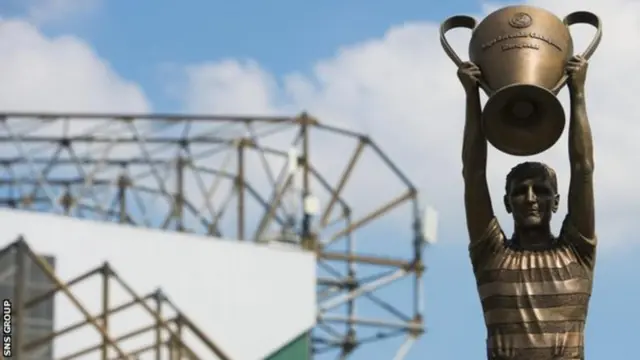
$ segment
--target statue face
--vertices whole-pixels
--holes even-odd
[[[517,226],[525,228],[533,227],[546,226],[550,221],[553,214],[558,208],[559,197],[555,192],[551,182],[545,177],[540,176],[538,177],[512,180],[509,193],[505,197],[505,203],[508,212],[512,214]]]

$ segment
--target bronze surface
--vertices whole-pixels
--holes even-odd
[[[569,26],[580,23],[589,24],[597,28],[593,40],[581,56],[588,60],[599,45],[602,33],[599,17],[591,13],[583,11],[571,13],[562,20],[547,10],[529,6],[509,6],[493,12],[478,24],[475,19],[467,16],[453,16],[441,24],[440,37],[443,49],[456,65],[460,66],[462,62],[446,39],[446,32],[456,28],[467,28],[473,30],[469,46],[469,59],[479,67],[483,74],[480,85],[489,97],[483,112],[482,121],[486,137],[493,146],[506,153],[519,156],[529,156],[545,151],[556,143],[565,128],[565,111],[556,96],[568,79],[564,68],[574,52]]]
[[[487,328],[488,359],[528,359],[532,350],[544,359],[582,359],[584,352],[584,330],[592,286],[595,250],[595,241],[584,238],[570,229],[571,223],[569,218],[563,227],[561,234],[545,251],[532,251],[520,249],[506,239],[497,221],[491,222],[484,238],[473,239],[470,248],[470,253]],[[528,262],[538,263],[537,267],[517,266]]]
[[[583,56],[574,56],[565,63],[566,81],[570,97],[570,114],[568,134],[568,149],[571,177],[567,199],[567,214],[559,235],[555,236],[551,230],[551,219],[558,210],[560,202],[556,172],[546,165],[538,162],[525,162],[514,167],[506,177],[503,202],[508,213],[513,216],[514,232],[510,239],[505,235],[495,216],[486,177],[488,142],[485,132],[490,126],[482,126],[482,112],[479,90],[484,78],[480,67],[470,62],[460,62],[458,77],[466,93],[466,113],[462,151],[466,220],[470,240],[469,254],[483,311],[487,334],[487,358],[491,360],[539,360],[561,359],[584,360],[585,329],[595,265],[597,240],[595,226],[593,175],[594,168],[593,141],[586,109],[585,85],[588,62]],[[528,17],[518,16],[511,22],[520,27],[528,25]]]

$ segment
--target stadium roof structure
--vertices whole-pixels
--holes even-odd
[[[305,113],[292,117],[166,115],[160,114],[80,114],[0,113],[0,206],[165,230],[203,234],[244,241],[289,243],[293,246],[302,246],[317,254],[317,281],[318,321],[313,333],[313,350],[317,358],[324,358],[323,354],[346,357],[385,339],[398,345],[395,359],[402,359],[414,341],[424,333],[422,295],[422,278],[425,268],[422,257],[424,246],[417,189],[372,139],[365,135],[325,124]]]

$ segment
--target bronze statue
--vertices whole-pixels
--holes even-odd
[[[571,13],[562,20],[546,10],[530,6],[509,6],[493,12],[477,25],[474,18],[466,16],[453,16],[441,24],[440,38],[443,48],[449,57],[460,67],[461,61],[446,39],[446,34],[449,30],[461,27],[473,29],[469,47],[469,59],[480,68],[483,74],[480,85],[489,96],[483,110],[482,120],[485,136],[490,143],[503,152],[523,156],[537,154],[551,147],[557,142],[565,127],[565,112],[556,95],[568,80],[564,68],[574,52],[569,26],[580,23],[590,24],[596,28],[594,38],[581,56],[588,60],[596,50],[602,35],[599,18],[590,12],[582,11]]]
[[[556,172],[543,163],[525,162],[513,168],[506,178],[504,204],[514,221],[514,233],[510,239],[506,237],[494,215],[486,178],[487,153],[488,141],[482,125],[482,114],[479,90],[484,78],[480,68],[471,62],[459,63],[458,76],[466,93],[466,119],[462,152],[467,226],[470,239],[469,251],[483,310],[487,332],[487,358],[493,360],[516,359],[523,360],[584,359],[584,332],[588,306],[591,294],[596,251],[593,181],[594,162],[591,132],[587,116],[584,88],[588,64],[584,56],[573,56],[565,65],[570,96],[569,151],[571,178],[568,196],[568,211],[560,233],[556,238],[550,230],[550,218],[559,208]],[[537,51],[534,49],[522,48],[518,51]]]

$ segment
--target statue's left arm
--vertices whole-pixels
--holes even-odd
[[[569,86],[571,105],[571,112],[569,128],[569,157],[571,169],[571,175],[568,198],[568,210],[567,219],[583,240],[589,240],[595,245],[595,221],[593,175],[594,171],[593,140],[587,114],[585,96],[585,86],[586,72],[588,64],[584,59],[577,57],[570,61],[567,70],[570,76]]]

